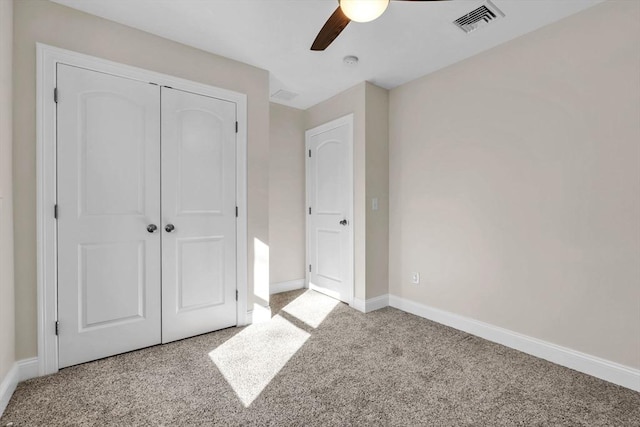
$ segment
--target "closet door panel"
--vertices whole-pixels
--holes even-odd
[[[147,232],[147,227],[160,222],[160,92],[158,86],[79,68],[60,64],[57,68],[58,105],[57,110],[58,291],[59,331],[59,367],[64,367],[156,344],[161,340],[160,304],[161,298],[160,255],[160,234]]]
[[[162,209],[163,221],[162,254],[163,300],[162,341],[167,342],[235,325],[236,321],[236,169],[235,129],[236,105],[230,102],[163,87],[162,92]]]

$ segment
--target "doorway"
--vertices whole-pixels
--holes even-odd
[[[64,367],[160,343],[164,343],[236,325],[235,234],[235,139],[236,105],[231,102],[58,63],[57,75],[58,247],[59,367]]]
[[[155,344],[167,342],[247,322],[246,163],[246,96],[241,94],[60,49],[38,44],[38,359],[40,375],[56,372],[59,368]]]
[[[354,291],[354,281],[353,277],[354,265],[353,182],[353,115],[349,115],[306,131],[305,137],[306,159],[307,237],[307,287],[352,305]]]

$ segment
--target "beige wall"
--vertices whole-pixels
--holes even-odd
[[[13,218],[12,195],[12,62],[13,20],[13,0],[0,0],[0,384],[15,362],[14,321],[14,308],[15,304],[14,293],[13,258]]]
[[[305,275],[305,166],[304,149],[305,115],[304,111],[277,104],[271,102],[270,109],[269,194],[269,215],[270,283],[276,283],[304,279]]]
[[[389,247],[388,243],[389,211],[388,197],[389,191],[389,153],[388,146],[389,126],[388,91],[367,82],[365,92],[366,130],[366,237],[366,300],[388,293],[388,277]],[[372,198],[378,198],[378,210],[373,211]]]
[[[366,203],[365,189],[366,185],[365,168],[365,97],[366,83],[363,82],[341,93],[306,110],[306,129],[310,129],[349,114],[354,114],[354,144],[353,148],[354,162],[354,266],[355,298],[364,300],[366,296]]]
[[[20,94],[14,102],[14,162],[16,289],[16,350],[18,359],[36,356],[36,262],[35,103],[35,43],[40,42],[75,51],[248,94],[248,206],[249,274],[250,296],[254,280],[264,278],[268,288],[268,266],[254,276],[254,248],[262,243],[268,245],[268,148],[269,124],[268,75],[266,71],[211,54],[47,1],[16,1],[14,11],[14,69],[15,73],[14,92]]]
[[[438,72],[390,91],[390,293],[636,368],[640,368],[640,2],[615,1],[602,4]],[[421,272],[422,283],[418,286],[410,284],[411,271]]]
[[[354,113],[354,266],[355,298],[363,300],[386,294],[388,290],[388,113],[388,91],[367,82],[363,82],[337,95],[306,110],[306,129],[310,129],[348,114]],[[375,197],[379,199],[379,208],[376,212],[372,210],[372,199]]]

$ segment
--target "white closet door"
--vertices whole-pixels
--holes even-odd
[[[161,291],[160,274],[160,209],[159,88],[150,84],[65,65],[57,65],[58,102],[57,106],[58,128],[57,149],[59,368],[157,344],[161,341],[160,318]],[[152,224],[156,224],[159,230],[153,234],[146,230]]]
[[[351,305],[353,296],[353,230],[352,217],[353,195],[352,179],[353,173],[352,161],[353,129],[351,120],[348,116],[307,131],[306,136],[307,160],[307,180],[306,184],[308,205],[307,242],[309,266],[309,287]]]
[[[162,131],[162,264],[163,290],[162,341],[167,342],[231,326],[236,325],[236,124],[236,104],[230,102],[163,87],[161,91]]]

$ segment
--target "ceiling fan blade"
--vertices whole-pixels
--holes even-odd
[[[323,51],[330,45],[350,22],[349,18],[345,16],[340,7],[338,7],[324,25],[318,34],[311,47],[311,50],[316,51]]]

